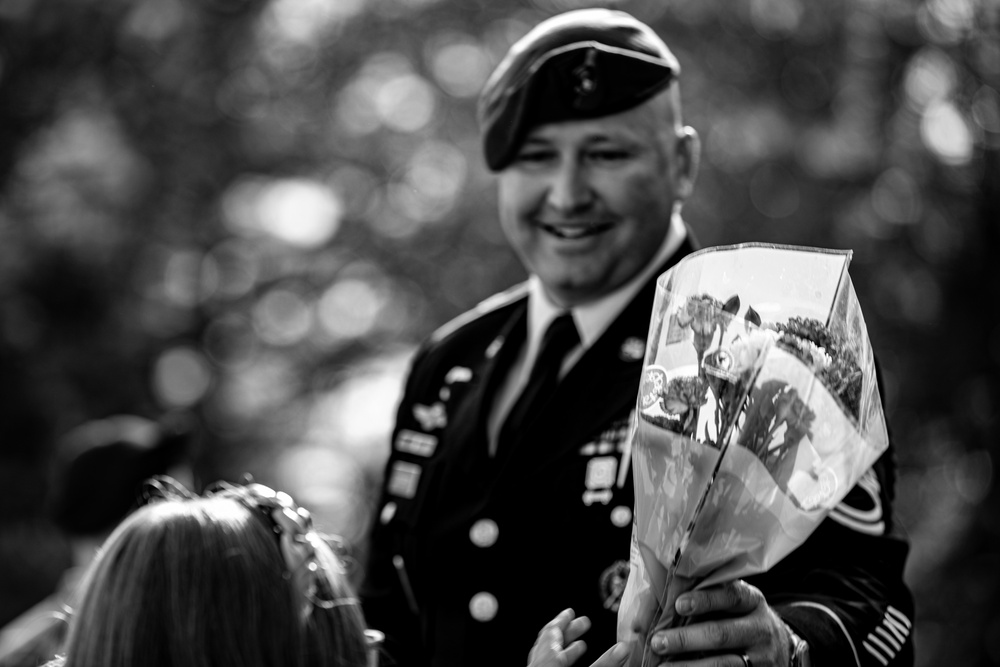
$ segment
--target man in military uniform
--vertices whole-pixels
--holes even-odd
[[[681,205],[692,189],[699,155],[698,134],[681,122],[678,60],[650,28],[623,12],[595,9],[569,12],[543,22],[513,46],[487,82],[479,102],[485,161],[498,176],[500,225],[531,276],[524,283],[490,299],[433,334],[414,356],[398,414],[361,597],[369,624],[387,633],[387,663],[444,667],[524,664],[538,632],[567,607],[590,619],[589,651],[579,662],[589,664],[615,641],[618,602],[627,576],[634,496],[627,449],[657,277],[697,246],[681,215]],[[905,545],[884,543],[888,486],[873,474],[865,498],[876,504],[852,514],[856,530],[836,522],[759,582],[737,582],[724,587],[712,603],[737,619],[693,622],[695,632],[737,622],[753,629],[723,641],[693,638],[691,647],[730,654],[731,664],[786,665],[809,644],[832,664],[880,664],[909,655],[910,598],[901,580]],[[874,658],[866,641],[890,645]]]

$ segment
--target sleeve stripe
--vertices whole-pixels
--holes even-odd
[[[902,647],[900,640],[893,636],[887,631],[882,627],[877,627],[875,631],[876,632],[885,639],[888,643],[892,645],[894,652],[898,652]]]
[[[883,625],[900,643],[904,642],[909,633],[907,629],[889,616],[887,614],[883,619]]]
[[[863,645],[869,652],[874,657],[885,666],[889,665],[888,659],[885,658],[866,641],[864,641]]]
[[[881,625],[877,626],[867,637],[863,645],[871,654],[880,660],[884,658],[891,660],[895,658],[897,653],[902,650],[909,634],[909,627],[902,624],[898,619],[901,618],[909,624],[908,619],[897,610],[889,605],[885,614],[882,619]]]
[[[874,644],[883,651],[886,657],[890,660],[895,657],[895,652],[888,646],[872,633],[870,633],[864,643],[869,652],[872,652],[872,648],[870,642]]]
[[[893,617],[898,621],[904,625],[908,631],[911,627],[911,623],[909,619],[901,612],[890,605],[887,608],[887,617],[891,615]]]
[[[875,523],[866,523],[849,517],[841,513],[839,509],[837,507],[828,514],[829,518],[849,528],[861,533],[876,536],[882,536],[885,532],[885,524],[882,520]]]
[[[855,645],[851,636],[848,632],[842,621],[832,610],[825,606],[814,602],[805,601],[793,603],[789,606],[799,606],[815,608],[827,614],[834,619],[846,638],[853,654],[857,667],[861,667],[861,663]],[[885,660],[883,664],[888,664]]]

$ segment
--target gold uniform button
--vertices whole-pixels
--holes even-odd
[[[487,622],[491,620],[496,616],[498,609],[498,601],[496,597],[488,592],[479,592],[471,598],[469,605],[471,616],[476,620],[482,622]]]
[[[480,519],[474,523],[470,530],[470,539],[472,543],[481,548],[491,547],[498,540],[499,529],[497,523],[490,519]]]

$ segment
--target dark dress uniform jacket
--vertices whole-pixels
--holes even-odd
[[[435,333],[415,355],[400,405],[361,595],[368,624],[387,633],[385,664],[479,667],[524,665],[539,629],[567,606],[591,619],[593,626],[586,636],[589,651],[577,664],[588,665],[615,642],[618,604],[628,567],[634,495],[630,470],[621,471],[637,394],[655,288],[655,275],[563,378],[536,421],[523,427],[522,437],[489,457],[486,424],[495,389],[526,335],[527,291],[524,284],[497,296]],[[843,535],[864,541],[862,552],[831,559],[830,543],[791,564],[788,576],[773,570],[767,583],[777,602],[795,603],[788,621],[822,651],[824,641],[848,661],[827,664],[849,665],[845,632],[863,637],[884,619],[889,596],[908,624],[912,607],[901,579],[904,551],[891,553],[875,538],[835,525],[831,527],[836,554],[849,544]],[[693,250],[688,241],[657,274]],[[846,600],[846,620],[827,590]],[[883,563],[878,571],[858,570],[858,563]],[[818,566],[832,563],[830,573],[807,562],[816,556]],[[864,665],[864,652],[860,640],[854,651]],[[810,594],[797,594],[805,582]],[[829,616],[836,613],[843,630]]]

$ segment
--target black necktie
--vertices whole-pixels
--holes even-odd
[[[567,312],[559,316],[552,321],[542,338],[540,350],[533,366],[529,379],[520,396],[509,412],[502,425],[498,438],[498,449],[502,449],[513,439],[518,438],[549,400],[558,383],[560,370],[566,354],[579,343],[580,339],[571,314]]]

